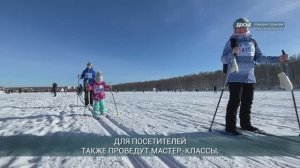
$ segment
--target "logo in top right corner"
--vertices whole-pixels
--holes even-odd
[[[237,23],[236,23],[235,27],[238,28],[250,28],[252,23],[250,22],[247,23],[243,22],[239,22]]]
[[[237,28],[250,28],[254,30],[265,30],[280,31],[284,30],[285,26],[285,22],[279,21],[275,21],[273,22],[246,22],[248,23],[242,22],[237,22],[235,26]]]

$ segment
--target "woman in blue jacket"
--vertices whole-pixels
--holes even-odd
[[[88,85],[93,82],[95,76],[95,72],[92,67],[92,65],[89,61],[87,64],[86,70],[85,68],[80,76],[79,74],[79,78],[81,79],[85,79],[83,81],[84,90],[85,94],[84,93],[85,101],[85,106],[89,105],[87,104],[93,105],[92,92],[93,91],[88,91],[87,88]]]
[[[288,55],[274,56],[264,56],[261,51],[256,42],[252,38],[248,27],[239,27],[242,25],[248,25],[240,23],[249,23],[249,20],[246,18],[239,18],[233,23],[234,32],[230,39],[234,39],[235,43],[235,47],[231,45],[232,40],[228,40],[223,51],[221,59],[224,64],[228,64],[227,79],[227,83],[229,88],[230,96],[226,111],[226,132],[236,135],[240,134],[236,129],[236,117],[238,108],[240,105],[240,111],[239,115],[240,119],[240,125],[242,130],[253,131],[259,130],[251,124],[250,117],[252,102],[253,104],[254,91],[256,80],[254,74],[255,63],[272,63],[283,62],[288,60]],[[232,72],[232,63],[234,63],[234,58],[235,58],[239,71]]]

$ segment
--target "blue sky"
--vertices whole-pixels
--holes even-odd
[[[234,20],[240,17],[247,17],[251,21],[282,21],[286,23],[285,31],[263,31],[253,30],[252,34],[265,55],[277,56],[281,54],[281,49],[285,49],[288,54],[298,54],[300,42],[298,36],[300,32],[299,26],[300,6],[300,0],[246,0],[242,1],[230,0],[137,0],[8,0],[0,0],[0,86],[50,86],[54,81],[61,85],[77,86],[77,76],[86,66],[87,61],[91,61],[95,70],[102,70],[106,81],[114,84],[127,82],[151,80],[209,71],[221,70],[222,66],[220,58],[225,43],[233,32],[232,24]]]

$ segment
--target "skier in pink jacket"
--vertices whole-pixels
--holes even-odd
[[[88,90],[93,92],[92,97],[94,102],[93,105],[93,112],[92,110],[93,117],[97,118],[100,116],[98,115],[103,115],[105,112],[106,111],[104,105],[105,91],[107,91],[110,89],[109,85],[106,84],[103,79],[103,74],[101,71],[97,71],[93,82],[88,85]]]

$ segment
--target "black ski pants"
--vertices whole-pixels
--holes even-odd
[[[84,86],[84,90],[85,94],[84,95],[85,101],[85,105],[86,107],[89,103],[92,107],[93,103],[93,92],[92,91],[88,91],[86,87],[87,86]]]
[[[235,83],[228,83],[230,95],[226,111],[226,129],[231,130],[236,130],[236,117],[239,105],[240,107],[240,111],[239,115],[240,119],[240,126],[245,128],[251,125],[250,118],[251,108],[253,101],[255,84],[253,83],[237,83],[233,82]]]
[[[56,88],[52,88],[52,91],[54,95],[55,98],[56,96]]]

